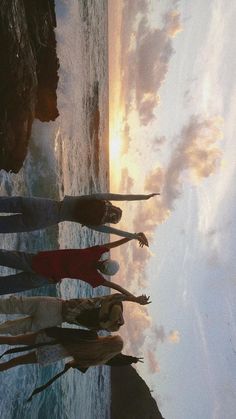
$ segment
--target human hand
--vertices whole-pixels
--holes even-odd
[[[151,301],[149,301],[150,296],[147,296],[143,294],[143,295],[136,297],[136,302],[140,304],[141,305],[146,305],[151,303]]]
[[[137,240],[139,241],[139,245],[142,249],[143,246],[147,246],[147,247],[149,246],[147,238],[144,233],[140,232],[141,233],[137,233]]]

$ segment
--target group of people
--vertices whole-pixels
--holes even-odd
[[[29,197],[0,197],[0,213],[9,214],[0,216],[0,233],[26,232],[46,228],[64,221],[76,222],[97,231],[115,234],[124,238],[112,242],[83,249],[71,249],[44,251],[35,254],[11,250],[0,250],[0,265],[22,271],[18,273],[0,277],[0,294],[12,294],[50,284],[55,284],[65,278],[81,279],[93,287],[103,286],[115,289],[119,293],[93,298],[81,298],[66,300],[53,297],[26,297],[12,295],[6,298],[0,298],[0,314],[21,314],[25,316],[0,324],[0,344],[17,345],[21,346],[6,351],[2,356],[10,353],[27,352],[0,364],[0,371],[4,371],[15,366],[23,364],[35,364],[46,365],[65,358],[70,358],[62,372],[58,374],[45,385],[35,390],[32,395],[44,389],[63,373],[72,367],[84,372],[90,367],[103,364],[110,365],[126,365],[143,359],[122,354],[123,342],[119,335],[99,336],[97,332],[101,330],[116,332],[124,324],[123,311],[123,301],[130,301],[143,305],[150,304],[149,298],[145,295],[135,296],[115,282],[107,280],[106,275],[111,276],[118,272],[119,263],[105,256],[109,250],[124,244],[133,239],[139,242],[140,247],[149,245],[144,233],[131,233],[106,225],[106,223],[118,224],[122,215],[122,210],[112,204],[111,200],[127,201],[136,200],[146,200],[160,194],[136,195],[124,195],[108,193],[100,193],[89,195],[71,197],[66,195],[62,201],[43,198]],[[60,327],[64,321],[87,329],[64,328]]]

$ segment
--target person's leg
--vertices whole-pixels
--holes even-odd
[[[32,269],[32,260],[35,255],[36,254],[19,251],[11,250],[0,249],[0,265],[7,267],[24,271],[29,272],[33,272]]]
[[[14,233],[26,231],[23,221],[23,218],[21,214],[15,214],[17,215],[4,216],[0,216],[0,233]]]
[[[19,292],[40,287],[51,284],[51,283],[47,278],[34,273],[28,272],[21,272],[21,273],[5,276],[0,276],[0,295],[16,293]]]
[[[33,315],[37,310],[39,305],[46,299],[48,303],[51,299],[53,300],[57,298],[51,297],[23,297],[19,296],[19,297],[13,295],[7,298],[0,298],[0,313],[5,314],[24,314]]]
[[[21,270],[25,271],[23,272],[12,275],[4,276],[0,276],[0,295],[14,293],[36,288],[46,285],[50,284],[50,281],[46,278],[33,272],[32,267],[32,260],[35,254],[18,251],[11,251],[0,249],[0,265]]]
[[[62,312],[62,300],[58,298],[48,297],[44,297],[38,302],[33,318],[32,331],[42,330],[47,328],[61,325],[63,323]]]
[[[10,213],[16,215],[6,216],[0,216],[0,233],[8,233],[30,231],[41,229],[59,223],[59,217],[60,207],[59,202],[48,198],[26,197],[0,197],[0,213]]]
[[[24,198],[20,196],[1,196],[0,199],[0,213],[18,214],[22,213],[23,207],[22,208],[23,200]]]
[[[0,334],[8,334],[16,335],[22,333],[26,333],[30,331],[38,331],[45,328],[59,325],[63,322],[62,317],[62,300],[54,297],[20,297],[12,296],[6,299],[0,298],[0,313],[9,314],[28,314],[28,317],[8,321],[0,325]]]
[[[15,335],[24,334],[32,331],[32,328],[33,320],[31,316],[26,316],[28,317],[24,317],[13,320],[9,320],[5,322],[0,324],[0,334],[8,334]]]
[[[0,200],[0,213],[5,213],[14,214],[16,215],[0,216],[0,232],[3,233],[10,233],[24,231],[24,226],[22,214],[22,197],[2,197],[1,195]]]
[[[1,344],[12,345],[33,345],[36,341],[37,335],[38,337],[38,332],[34,333],[30,333],[13,336],[0,336],[0,346]]]
[[[24,355],[19,356],[8,361],[3,363],[0,363],[0,371],[4,371],[19,365],[32,364],[38,363],[37,362],[37,360],[35,351],[33,352],[31,352]]]

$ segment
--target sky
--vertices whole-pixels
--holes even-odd
[[[236,107],[236,44],[234,30],[236,15],[236,3],[219,0],[175,0],[109,0],[109,99],[111,191],[125,193],[140,193],[161,192],[161,196],[144,202],[123,204],[122,227],[136,232],[144,231],[149,238],[150,248],[141,249],[133,242],[123,246],[114,256],[120,259],[121,271],[116,280],[136,294],[144,292],[151,296],[152,303],[146,308],[127,304],[125,309],[126,323],[122,330],[126,351],[145,356],[145,364],[138,370],[149,385],[165,419],[234,419],[236,408],[236,308],[236,261],[235,257],[236,231],[235,223],[236,195],[234,184],[236,165],[235,125]]]

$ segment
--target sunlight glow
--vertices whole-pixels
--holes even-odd
[[[120,160],[121,144],[121,138],[117,133],[117,135],[112,137],[110,143],[110,161],[116,160],[114,161]]]
[[[123,134],[123,121],[122,112],[116,111],[113,108],[113,112],[110,112],[111,120],[110,118],[109,137],[109,143],[110,171],[112,184],[119,184],[121,172],[121,161]]]

